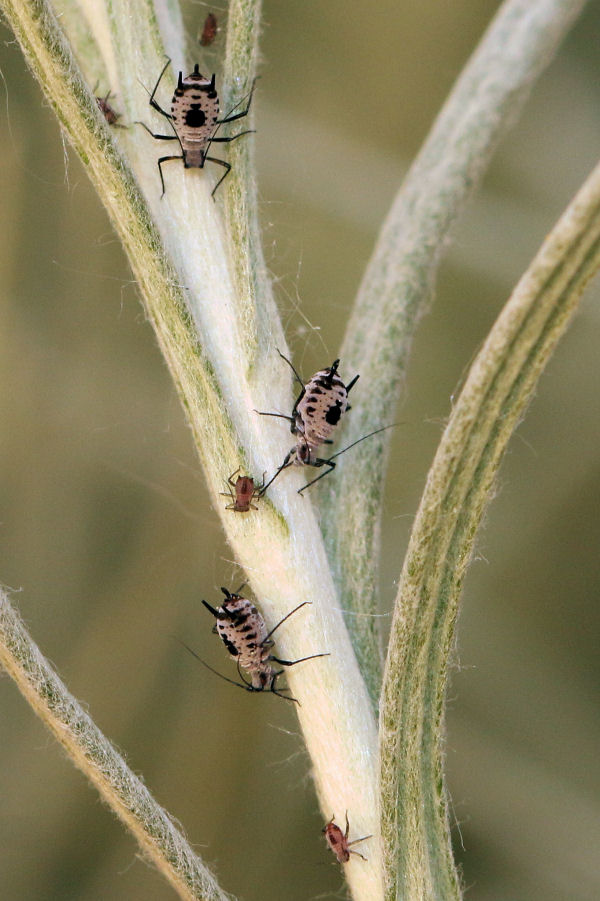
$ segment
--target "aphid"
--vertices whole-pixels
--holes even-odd
[[[317,457],[316,451],[321,444],[332,444],[331,436],[339,423],[343,413],[349,410],[348,394],[358,379],[358,374],[345,386],[338,374],[339,359],[334,361],[330,367],[316,373],[305,385],[289,360],[279,351],[280,356],[290,365],[302,389],[290,416],[276,413],[265,413],[258,411],[261,415],[267,415],[285,419],[290,422],[291,433],[299,436],[297,443],[289,452],[281,465],[266,485],[261,490],[261,496],[283,470],[292,465],[307,465],[315,467],[326,465],[330,468],[298,490],[300,494],[306,489],[330,473],[335,467],[334,459],[358,443],[390,426],[383,427],[365,435],[342,450],[328,458]]]
[[[305,601],[296,607],[269,631],[262,615],[251,601],[222,587],[221,590],[226,597],[221,607],[214,608],[203,599],[202,603],[214,615],[216,621],[213,631],[217,633],[225,645],[229,653],[236,661],[241,683],[223,676],[203,661],[186,644],[185,646],[203,665],[226,681],[247,691],[254,692],[268,691],[287,700],[299,703],[296,698],[288,697],[281,692],[290,690],[286,688],[279,689],[275,683],[284,670],[274,670],[273,662],[289,667],[305,661],[329,655],[327,653],[315,654],[293,661],[286,661],[270,653],[274,643],[272,636],[281,625],[302,607],[310,603]],[[242,668],[249,673],[251,681],[247,682],[242,673]]]
[[[345,863],[349,861],[351,853],[366,861],[368,859],[357,851],[351,850],[351,846],[363,841],[371,837],[370,835],[348,842],[349,827],[348,815],[346,811],[346,826],[345,833],[342,832],[341,828],[334,823],[335,816],[333,815],[331,819],[325,826],[322,831],[324,834],[328,845],[340,863]]]
[[[216,133],[221,125],[243,118],[248,114],[254,89],[254,82],[250,91],[246,108],[242,112],[234,113],[235,107],[224,119],[218,119],[219,109],[218,95],[215,86],[215,74],[209,79],[200,73],[198,63],[185,79],[179,71],[178,82],[171,103],[171,113],[166,113],[154,98],[165,71],[170,63],[169,59],[161,72],[150,97],[149,104],[170,122],[174,135],[155,134],[144,122],[138,122],[155,138],[161,140],[178,140],[182,154],[159,157],[158,164],[162,188],[162,196],[166,192],[162,168],[164,162],[178,159],[183,160],[185,168],[203,168],[206,161],[213,162],[225,168],[225,172],[213,189],[212,197],[231,169],[229,162],[207,155],[212,142],[228,143],[252,131],[248,130],[226,137],[216,137]]]
[[[121,114],[115,111],[108,102],[111,96],[110,89],[105,97],[95,96],[95,99],[98,107],[104,116],[108,124],[114,126],[121,128],[125,127],[116,121],[121,117]]]
[[[236,512],[243,513],[259,509],[251,502],[255,499],[259,500],[264,483],[264,474],[261,486],[256,486],[252,477],[239,475],[236,481],[233,481],[233,477],[241,471],[238,469],[228,477],[227,482],[230,487],[229,492],[222,492],[221,495],[230,498],[232,503],[228,504],[225,509],[230,509]]]
[[[208,46],[213,43],[217,35],[218,25],[216,16],[211,12],[209,12],[206,17],[201,35],[199,41],[202,46]]]
[[[316,456],[316,450],[322,443],[332,444],[331,436],[341,419],[342,414],[349,409],[348,394],[360,376],[355,376],[346,387],[338,375],[339,359],[335,360],[330,367],[315,373],[305,385],[290,361],[278,350],[279,355],[288,363],[301,387],[301,391],[294,405],[291,416],[274,413],[261,413],[261,415],[275,416],[289,421],[291,433],[300,436],[296,447],[291,453],[295,452],[299,464],[317,465],[312,461]]]

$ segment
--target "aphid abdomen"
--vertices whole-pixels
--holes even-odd
[[[178,85],[173,96],[171,107],[172,123],[182,148],[185,168],[203,168],[207,149],[217,126],[219,107],[218,97],[215,88],[215,77],[208,79],[199,72],[197,64],[194,71],[184,79],[180,72]]]
[[[346,387],[333,368],[324,370],[315,374],[307,384],[303,395],[296,405],[296,413],[301,419],[303,426],[302,433],[307,443],[315,448],[324,443],[330,441],[333,433],[348,405],[348,396]]]
[[[226,619],[218,618],[217,623],[217,631],[232,656],[237,659],[239,666],[250,671],[260,669],[263,664],[263,644],[267,638],[267,627],[263,618],[251,601],[236,595],[232,595],[224,600],[221,610],[227,615]]]

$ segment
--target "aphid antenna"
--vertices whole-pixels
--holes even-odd
[[[259,496],[262,497],[270,486],[284,469],[288,468],[291,464],[292,451],[286,457],[283,462],[278,468],[275,473],[267,483],[267,484],[263,486],[260,492]]]
[[[305,386],[304,382],[300,376],[296,369],[290,360],[277,348],[276,348],[279,355],[290,367],[294,374],[296,379],[302,388],[306,387]],[[339,363],[339,359],[337,362]]]
[[[257,414],[265,416],[269,416],[278,418],[282,418],[292,423],[296,423],[294,417],[283,414],[271,412],[265,412],[254,409]]]
[[[240,672],[240,676],[244,684],[238,682],[223,675],[209,665],[188,645],[176,636],[171,636],[179,643],[208,670],[218,677],[232,685],[248,692],[255,693],[261,693],[250,684],[246,683]],[[288,697],[280,692],[290,690],[286,688],[279,690],[272,688],[270,692],[285,700],[294,702],[300,706],[300,702],[296,699],[292,697]],[[240,671],[238,664],[238,673]]]
[[[365,440],[377,434],[390,429],[396,427],[402,423],[393,423],[382,427],[381,427],[363,436],[352,443],[329,458],[329,462],[330,461],[344,453],[356,445]]]
[[[240,585],[234,592],[230,592],[226,587],[221,586],[221,589],[220,589],[225,596],[228,599],[235,595],[239,596],[242,589],[248,584],[245,579]]]
[[[217,121],[217,126],[216,132],[221,125],[237,119],[242,118],[248,113],[256,82],[261,76],[255,76],[253,79],[252,85],[249,92],[240,99],[231,109],[227,114],[224,119]],[[237,115],[233,116],[232,115],[242,104],[247,98],[251,98],[245,110]]]
[[[295,613],[304,606],[311,604],[313,602],[305,601],[300,604],[279,621],[267,635],[263,641],[267,641],[282,624],[287,620]]]
[[[379,433],[397,426],[401,423],[395,423],[379,428],[363,436],[327,459],[317,458],[316,466],[327,465],[331,468],[322,473],[297,491],[300,495],[304,491],[329,474],[334,469],[336,465],[333,460],[363,441]],[[273,478],[275,478],[283,468],[290,465],[289,461],[280,468]]]

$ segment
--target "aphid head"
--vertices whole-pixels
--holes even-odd
[[[316,456],[314,448],[304,439],[301,439],[297,444],[293,451],[293,458],[289,461],[294,465],[309,465],[314,466],[316,461]]]

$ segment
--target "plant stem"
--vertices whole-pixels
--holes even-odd
[[[245,568],[268,624],[272,625],[303,600],[313,603],[278,632],[278,650],[286,660],[326,651],[331,656],[290,669],[289,682],[293,696],[302,701],[298,713],[312,764],[312,770],[323,814],[350,809],[355,829],[374,836],[368,862],[351,862],[344,871],[356,900],[380,901],[382,894],[378,799],[376,783],[377,733],[369,699],[350,643],[310,500],[296,495],[303,476],[286,472],[261,503],[260,514],[245,517],[228,511],[219,495],[225,478],[240,465],[256,476],[275,469],[289,448],[289,432],[279,424],[263,420],[253,410],[292,409],[291,377],[274,349],[281,344],[282,328],[266,287],[250,186],[237,183],[246,177],[243,170],[222,188],[232,235],[224,229],[220,196],[212,202],[210,172],[187,170],[174,160],[165,175],[166,192],[163,198],[155,162],[163,149],[134,121],[144,120],[158,130],[159,115],[148,108],[148,95],[140,80],[151,90],[164,64],[158,26],[145,0],[121,0],[117,3],[93,4],[93,21],[100,23],[95,37],[107,72],[114,72],[118,82],[107,85],[118,95],[128,128],[110,134],[51,10],[43,0],[2,0],[6,17],[22,45],[29,65],[44,89],[97,188],[127,252],[147,312],[185,408],[217,511],[238,560]],[[228,92],[240,83],[244,92],[254,76],[257,3],[242,0],[233,6],[230,27],[241,31],[228,38]],[[88,55],[95,42],[78,43],[85,29],[73,26],[74,53],[88,75],[95,71]],[[156,100],[164,105],[173,89],[174,74],[167,69]],[[183,67],[183,38],[169,31],[170,50]],[[69,29],[76,18],[74,9],[64,24]]]
[[[154,799],[148,790],[129,768],[123,759],[69,692],[31,638],[4,591],[0,589],[0,661],[32,708],[54,735],[71,759],[98,790],[103,799],[134,835],[144,853],[164,876],[183,900],[230,901],[231,897],[221,890],[213,875],[192,850],[183,834],[178,830],[166,812]]]
[[[405,377],[411,343],[418,323],[430,304],[436,273],[451,228],[483,176],[498,143],[520,113],[533,83],[552,59],[559,44],[585,4],[583,0],[505,0],[459,78],[392,205],[363,278],[340,354],[346,371],[361,373],[344,436],[345,445],[392,420]],[[385,432],[366,441],[339,460],[335,479],[327,480],[321,492],[324,510],[322,524],[330,563],[346,609],[360,614],[349,619],[352,642],[375,704],[380,691],[379,635],[373,615],[378,609],[378,563],[380,555],[380,518],[383,501],[385,465],[392,432]],[[361,500],[356,500],[359,485]]]
[[[443,779],[443,708],[449,656],[452,648],[460,592],[476,534],[506,445],[532,396],[545,365],[576,310],[583,288],[600,267],[600,166],[595,169],[545,241],[504,308],[476,360],[454,408],[433,463],[413,529],[396,600],[382,694],[380,725],[382,827],[385,861],[386,899],[460,898],[459,882],[452,857],[446,796]]]

